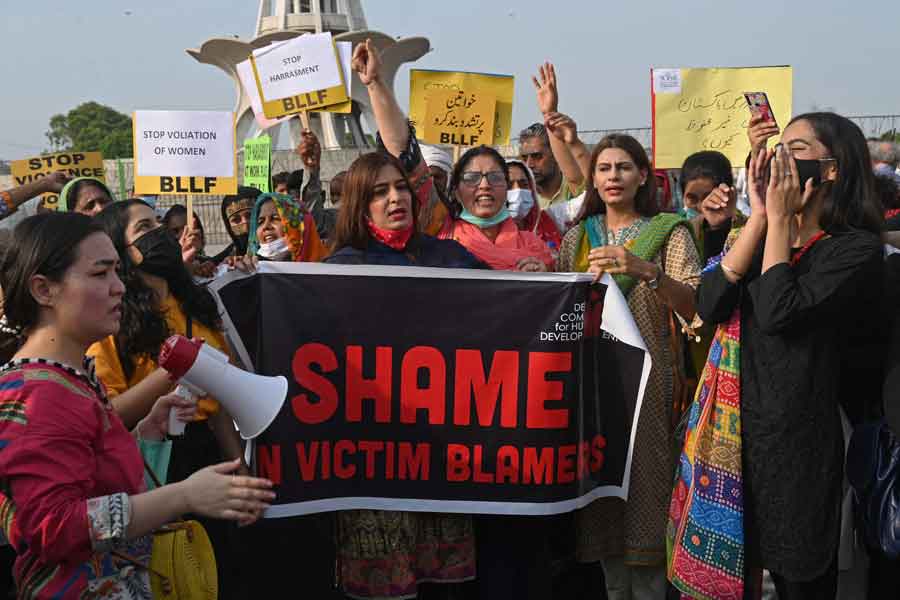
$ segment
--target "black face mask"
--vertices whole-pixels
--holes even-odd
[[[813,187],[818,187],[822,182],[822,170],[830,161],[826,159],[795,159],[793,160],[796,164],[801,190],[804,189],[808,180],[812,179]],[[766,168],[765,179],[767,183],[771,173],[771,163]]]
[[[172,234],[164,227],[160,226],[144,234],[133,242],[133,246],[141,253],[143,260],[136,268],[150,274],[169,280],[180,270],[184,270],[181,247]]]

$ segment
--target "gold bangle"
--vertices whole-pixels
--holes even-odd
[[[725,272],[729,273],[738,278],[743,278],[744,274],[738,272],[724,264],[724,262],[720,262],[720,266]]]

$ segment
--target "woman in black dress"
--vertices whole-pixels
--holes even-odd
[[[751,217],[718,267],[705,272],[698,293],[697,311],[706,323],[725,323],[738,307],[741,312],[741,430],[744,495],[745,564],[750,568],[766,568],[772,573],[780,600],[796,598],[833,598],[836,591],[837,561],[844,448],[839,410],[845,324],[864,320],[878,302],[883,265],[879,232],[883,224],[864,135],[854,123],[833,113],[810,113],[791,120],[775,150],[756,154],[749,170]],[[765,182],[766,165],[772,174]]]

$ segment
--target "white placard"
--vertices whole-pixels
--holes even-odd
[[[279,119],[270,119],[266,117],[263,110],[262,103],[256,83],[250,59],[237,64],[236,68],[242,86],[247,94],[255,117],[260,128],[266,129],[291,118],[290,116]],[[341,66],[343,70],[345,88],[348,98],[350,97],[351,67],[353,42],[339,41],[336,44],[341,61]],[[277,42],[262,49],[264,50],[276,45],[281,45],[286,42]]]
[[[136,173],[143,176],[218,177],[229,178],[235,176],[234,116],[232,112],[222,111],[134,111],[134,124]]]
[[[336,59],[331,32],[317,34],[304,34],[280,44],[275,44],[253,51],[263,99],[269,101],[290,97],[310,92],[332,88],[341,84],[340,67]]]
[[[682,84],[681,69],[653,69],[653,91],[657,94],[664,94],[668,93],[675,94],[680,94],[682,90]]]

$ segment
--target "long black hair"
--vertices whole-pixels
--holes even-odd
[[[872,170],[869,149],[864,135],[857,125],[845,117],[829,112],[811,112],[794,117],[787,126],[803,119],[809,123],[819,141],[829,150],[830,156],[836,160],[838,175],[836,181],[822,181],[824,201],[818,225],[829,234],[856,229],[879,233],[884,227],[883,211],[876,187],[875,177]]]
[[[12,232],[5,235],[0,246],[0,288],[3,292],[3,314],[10,329],[20,329],[24,332],[38,323],[40,308],[31,293],[30,280],[34,275],[42,275],[55,282],[61,281],[67,271],[78,258],[77,248],[84,239],[95,233],[103,233],[103,229],[82,213],[49,212],[29,217],[18,224]],[[0,336],[0,357],[5,363],[17,351],[21,340],[14,334],[2,332]]]
[[[645,150],[638,140],[631,136],[623,134],[610,134],[601,139],[592,152],[585,196],[582,206],[575,221],[579,222],[593,215],[606,213],[606,206],[595,186],[593,177],[600,154],[606,149],[615,148],[625,151],[631,158],[638,169],[646,171],[646,181],[637,190],[634,200],[635,211],[643,217],[652,217],[659,213],[656,189],[656,180],[649,159]]]
[[[454,166],[450,178],[447,196],[451,217],[456,220],[461,213],[463,208],[456,196],[456,191],[458,190],[464,170],[475,157],[480,156],[489,156],[495,160],[505,176],[508,188],[509,184],[509,167],[506,161],[503,157],[495,148],[485,145],[481,145],[476,147],[471,148],[463,154]]]
[[[121,267],[120,277],[125,285],[120,329],[115,338],[117,350],[126,378],[133,376],[136,357],[145,355],[156,361],[162,343],[172,334],[186,332],[174,332],[170,331],[161,308],[162,299],[143,279],[138,268],[130,259],[126,245],[126,232],[129,222],[129,208],[139,205],[150,206],[139,198],[111,203],[94,218],[110,237],[119,255]],[[216,302],[207,288],[196,283],[182,263],[167,282],[171,293],[186,316],[212,329],[222,329],[222,323]]]

